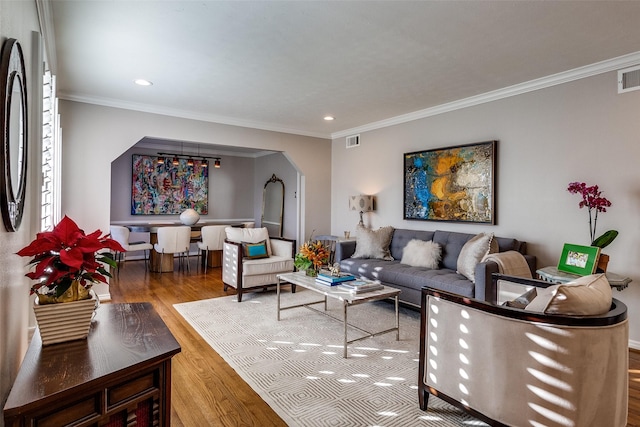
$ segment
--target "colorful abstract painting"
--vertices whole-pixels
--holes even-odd
[[[189,165],[187,159],[178,159],[178,164],[174,165],[170,159],[164,159],[164,163],[158,161],[160,157],[134,154],[132,158],[132,188],[131,215],[171,215],[179,214],[189,208],[193,208],[200,214],[208,214],[208,167],[204,166],[206,160],[193,160],[193,165]]]
[[[481,143],[415,152],[404,154],[404,219],[474,222],[495,224],[494,199],[494,165],[496,141],[490,141]]]

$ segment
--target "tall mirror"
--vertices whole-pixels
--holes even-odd
[[[262,226],[268,228],[269,236],[276,237],[282,237],[283,225],[284,199],[284,182],[274,174],[265,184],[263,191],[263,201],[261,222]]]

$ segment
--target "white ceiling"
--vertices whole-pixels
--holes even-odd
[[[467,98],[640,51],[640,1],[274,1],[44,0],[50,8],[55,36],[55,57],[50,58],[58,79],[58,95],[62,98],[191,118],[328,138],[369,124]],[[138,87],[132,82],[139,77],[153,81],[152,87]],[[336,121],[324,122],[324,115],[335,115]]]

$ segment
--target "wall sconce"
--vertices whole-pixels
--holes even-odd
[[[221,167],[221,163],[219,158],[216,158],[214,161],[214,168],[219,168]]]
[[[374,196],[370,195],[357,195],[355,196],[350,196],[349,201],[349,210],[355,211],[359,211],[360,217],[359,225],[364,226],[363,217],[363,213],[366,212],[374,211]]]

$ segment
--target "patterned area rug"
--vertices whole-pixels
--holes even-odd
[[[276,321],[276,297],[275,290],[243,295],[243,301],[238,304],[235,296],[212,299],[174,305],[176,309],[209,344],[275,411],[289,426],[399,426],[482,426],[486,425],[431,395],[427,412],[419,410],[417,384],[420,316],[418,312],[401,308],[400,327],[400,341],[395,341],[395,331],[349,344],[349,358],[342,358],[342,323],[305,308],[296,308],[282,312],[280,321]],[[349,307],[349,322],[369,331],[381,331],[394,326],[394,304],[384,301]],[[282,296],[282,306],[319,299],[318,294],[299,288],[294,295],[287,289]],[[341,319],[342,307],[339,302],[330,300],[328,313]],[[349,328],[349,340],[364,335],[356,329]]]

